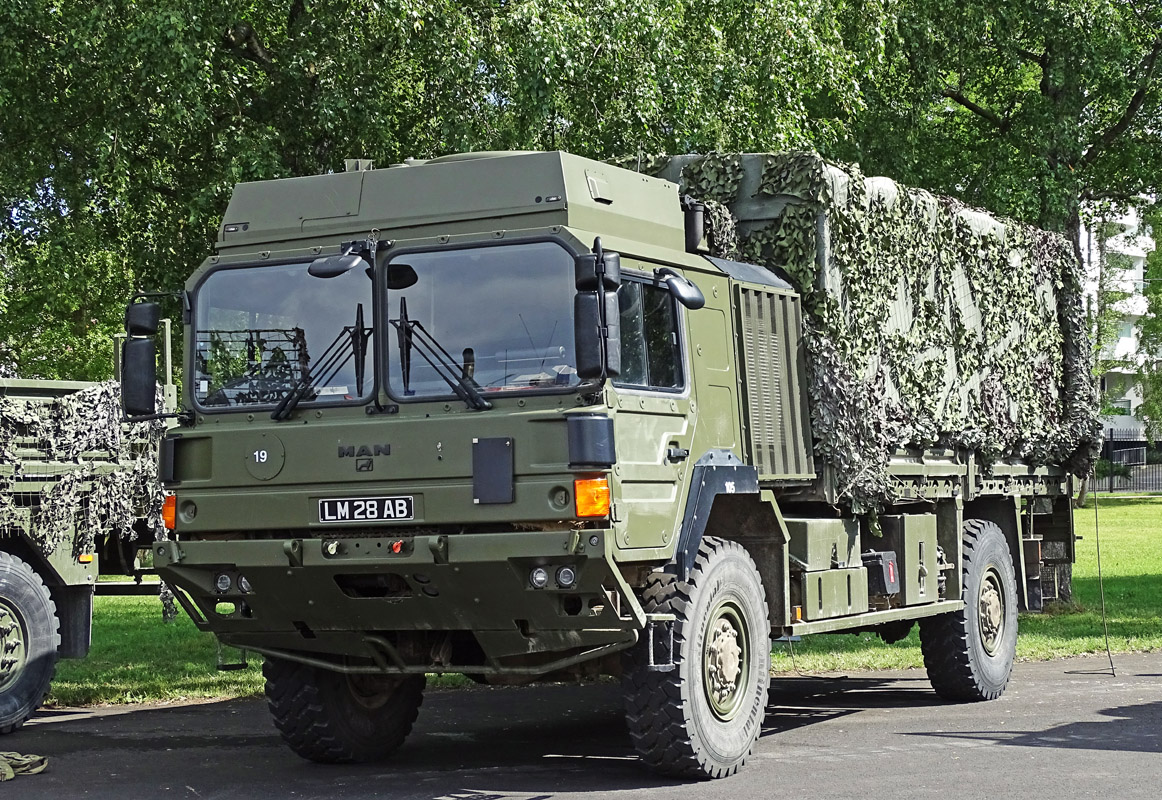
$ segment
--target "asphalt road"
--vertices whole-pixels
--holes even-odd
[[[943,704],[932,692],[922,672],[864,673],[839,679],[799,678],[775,681],[763,733],[754,756],[737,776],[716,782],[685,784],[657,778],[641,768],[631,752],[615,685],[557,686],[429,692],[412,737],[388,764],[322,767],[301,760],[281,745],[260,699],[177,706],[41,712],[21,732],[0,740],[0,748],[49,756],[47,772],[0,784],[0,797],[37,798],[372,798],[507,800],[573,796],[726,799],[790,796],[900,800],[923,798],[1040,797],[1157,798],[1162,792],[1162,653],[1116,657],[1117,676],[1111,676],[1104,656],[1018,665],[1006,695],[994,702],[962,705]]]

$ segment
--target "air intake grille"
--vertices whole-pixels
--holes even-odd
[[[810,432],[806,406],[799,298],[791,293],[769,293],[739,286],[737,294],[741,352],[741,369],[744,384],[747,436],[751,460],[762,477],[814,477]]]

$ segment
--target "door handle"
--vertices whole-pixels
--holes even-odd
[[[689,450],[677,447],[678,446],[670,446],[667,451],[667,460],[671,462],[677,462],[685,460],[689,455]]]

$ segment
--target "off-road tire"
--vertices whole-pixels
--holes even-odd
[[[354,676],[269,657],[264,662],[265,691],[273,721],[288,746],[302,758],[321,763],[373,762],[386,758],[403,743],[417,717],[426,680],[424,675],[397,677],[375,676]]]
[[[920,619],[920,641],[926,669],[933,688],[940,697],[953,701],[977,701],[997,699],[1003,692],[1010,677],[1016,653],[1018,596],[1014,568],[1006,537],[996,524],[988,520],[968,519],[963,524],[963,588],[964,610]]]
[[[770,653],[768,610],[760,576],[751,557],[738,543],[707,536],[702,542],[687,581],[681,583],[668,573],[654,572],[641,593],[645,611],[674,614],[674,669],[667,672],[648,670],[648,641],[644,639],[627,654],[622,673],[627,723],[633,744],[645,764],[659,773],[684,777],[717,778],[734,774],[744,764],[760,734],[768,698]],[[724,658],[732,639],[740,651],[736,660]],[[709,697],[716,685],[726,699]],[[737,669],[735,681],[728,678]]]
[[[27,563],[11,554],[0,552],[0,734],[7,734],[16,730],[39,708],[48,692],[55,670],[60,643],[59,624],[55,604],[46,585]]]

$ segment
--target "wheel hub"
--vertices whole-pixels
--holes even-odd
[[[369,710],[381,709],[391,698],[399,684],[399,680],[392,677],[376,675],[356,674],[347,674],[347,682],[351,698],[360,706]]]
[[[991,655],[995,655],[1004,627],[1004,599],[1000,589],[999,577],[991,570],[982,581],[979,597],[979,605],[980,637],[985,650]]]
[[[734,607],[727,606],[714,615],[708,627],[704,658],[705,691],[712,710],[721,719],[729,719],[737,709],[739,697],[740,684],[744,682],[747,660],[745,631]]]
[[[14,609],[0,598],[0,689],[4,689],[9,683],[15,680],[23,668],[26,656],[26,637],[22,623]]]

